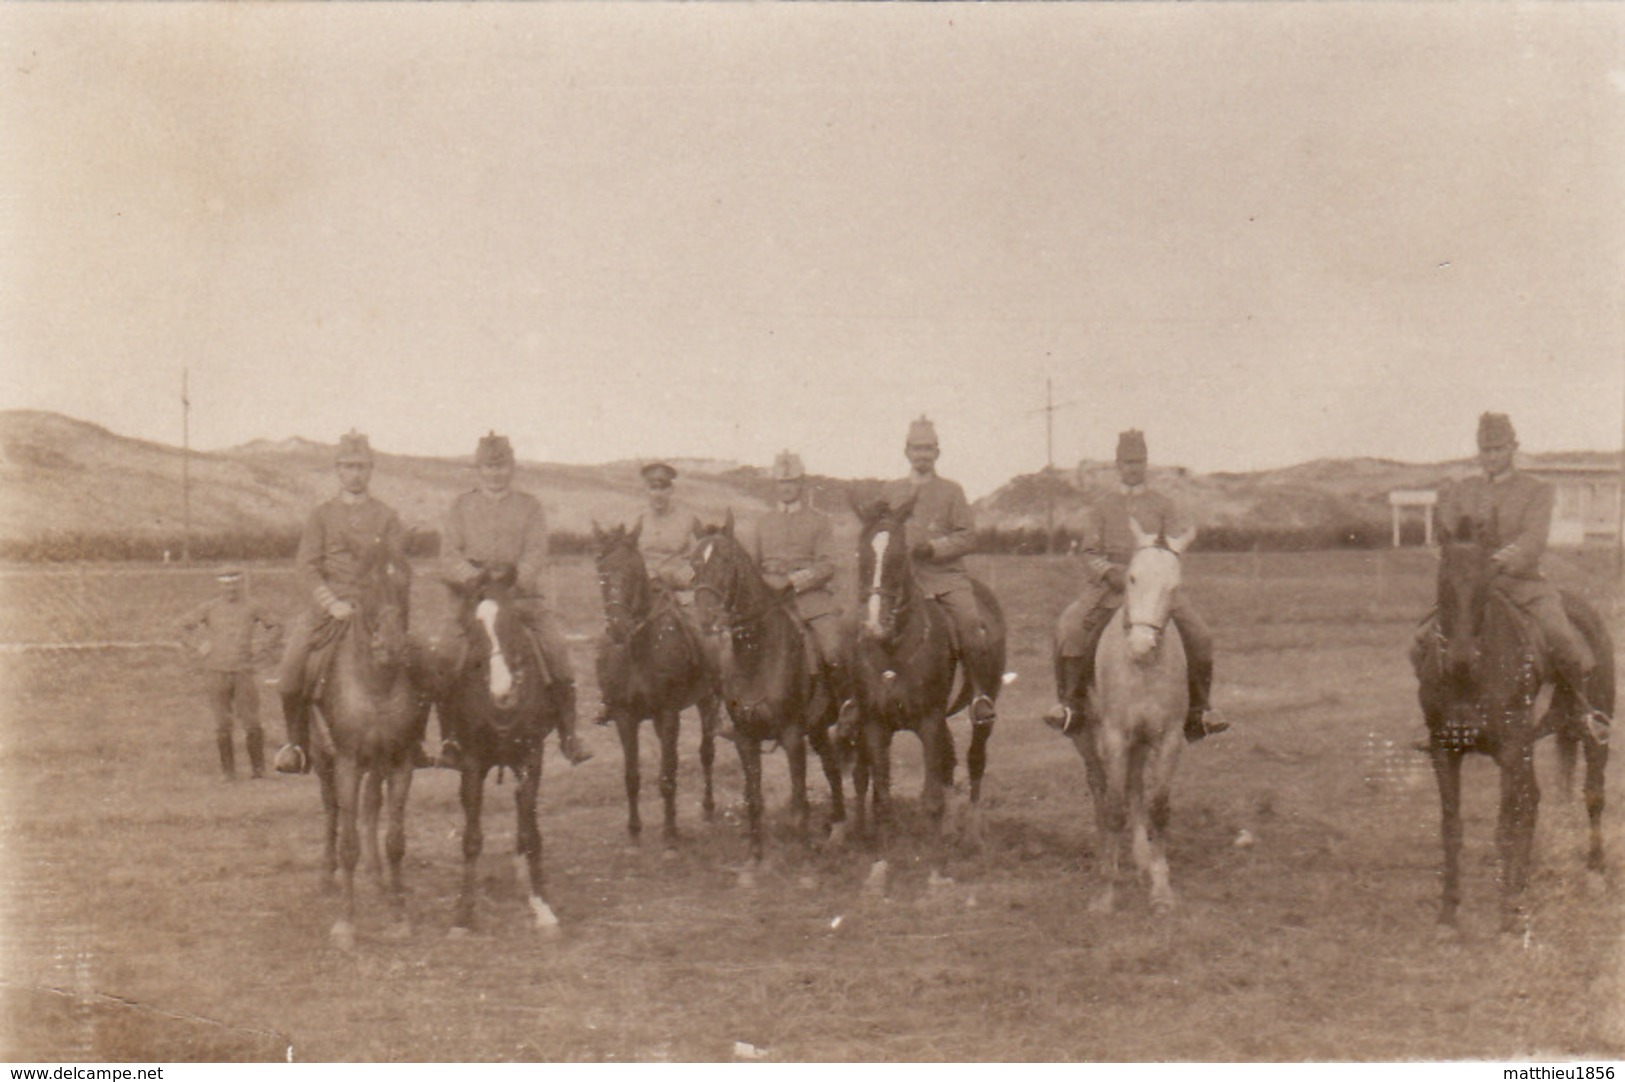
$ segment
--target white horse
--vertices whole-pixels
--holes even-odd
[[[1090,908],[1107,913],[1114,907],[1122,850],[1131,840],[1134,865],[1151,880],[1151,907],[1158,912],[1171,911],[1176,901],[1169,879],[1165,839],[1170,820],[1170,787],[1184,740],[1183,729],[1189,698],[1184,648],[1179,633],[1167,634],[1174,591],[1181,582],[1180,558],[1196,531],[1169,538],[1147,533],[1131,520],[1136,548],[1127,570],[1124,603],[1102,632],[1095,654],[1095,677],[1088,696],[1085,722],[1071,736],[1085,762],[1103,849],[1106,887]]]

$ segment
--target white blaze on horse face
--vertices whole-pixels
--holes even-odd
[[[874,568],[865,615],[865,628],[871,636],[879,637],[884,633],[881,621],[881,587],[886,553],[889,546],[890,535],[889,531],[879,531],[871,538],[871,548],[874,555]]]
[[[513,690],[513,677],[502,650],[495,626],[498,609],[496,602],[488,599],[479,603],[475,611],[475,616],[484,627],[491,645],[489,690],[494,701],[501,703],[509,697]]]
[[[1159,640],[1159,635],[1169,618],[1174,590],[1181,581],[1180,559],[1176,552],[1156,545],[1152,543],[1137,549],[1128,568],[1124,607],[1130,626],[1128,642],[1131,657],[1140,662],[1147,660],[1155,650]]]

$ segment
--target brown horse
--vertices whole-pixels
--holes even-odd
[[[857,555],[861,623],[853,650],[853,666],[860,711],[859,753],[854,768],[857,833],[867,834],[865,799],[872,779],[877,860],[870,872],[870,886],[882,886],[887,869],[882,829],[890,820],[890,744],[895,733],[913,731],[922,742],[925,771],[922,805],[931,824],[931,883],[945,882],[947,795],[952,786],[957,754],[947,719],[970,703],[971,684],[962,680],[959,696],[953,696],[954,674],[962,664],[956,653],[949,615],[918,585],[903,533],[915,502],[911,499],[895,509],[880,500],[866,507],[853,504],[861,523]],[[979,798],[991,725],[974,725],[968,759],[971,787],[972,836],[979,837]],[[999,624],[993,639],[998,645],[990,667],[1001,672],[1004,666],[1002,616],[990,591],[977,582],[978,597],[988,617]],[[999,681],[989,680],[994,695]]]
[[[539,648],[513,604],[514,567],[487,566],[465,587],[453,587],[471,643],[470,658],[437,704],[443,725],[453,733],[462,750],[460,768],[460,800],[464,814],[462,883],[455,909],[452,936],[465,934],[472,929],[476,889],[476,866],[483,847],[482,814],[485,779],[492,768],[512,770],[516,781],[516,862],[522,862],[526,874],[533,927],[541,935],[557,934],[559,921],[545,898],[542,839],[536,815],[545,738],[558,722]]]
[[[722,693],[733,724],[746,783],[751,863],[741,874],[741,885],[752,886],[763,856],[762,742],[773,741],[785,749],[790,766],[792,814],[801,837],[807,841],[809,812],[806,790],[807,745],[818,753],[831,790],[831,826],[845,820],[841,767],[828,731],[836,710],[832,700],[822,718],[809,717],[814,679],[803,628],[792,612],[793,590],[777,591],[765,581],[754,561],[735,538],[732,512],[721,527],[705,527],[696,539],[694,556],[696,601],[708,633],[723,632]]]
[[[1504,932],[1522,932],[1528,927],[1524,901],[1540,796],[1533,759],[1539,738],[1556,731],[1571,769],[1576,746],[1584,746],[1587,763],[1585,801],[1590,820],[1589,868],[1602,869],[1601,819],[1607,749],[1586,726],[1571,692],[1557,684],[1548,711],[1536,721],[1536,698],[1549,677],[1531,623],[1493,583],[1496,568],[1489,557],[1494,547],[1474,538],[1470,521],[1464,519],[1453,529],[1442,529],[1435,633],[1411,655],[1419,680],[1419,699],[1429,731],[1429,748],[1441,798],[1444,863],[1440,925],[1454,929],[1460,902],[1461,766],[1466,753],[1492,756],[1500,770],[1502,786],[1496,839],[1501,868],[1501,927]],[[1565,596],[1565,602],[1599,661],[1586,692],[1593,706],[1611,713],[1614,704],[1613,645],[1599,618],[1579,598]]]
[[[676,805],[680,711],[696,705],[701,717],[700,759],[704,778],[703,812],[708,821],[714,814],[713,776],[714,742],[720,707],[717,691],[693,632],[686,627],[672,594],[653,591],[638,545],[641,523],[633,530],[618,525],[607,531],[593,525],[597,545],[596,566],[606,618],[606,636],[599,653],[599,682],[606,702],[614,704],[623,756],[629,833],[635,843],[641,834],[640,808],[639,729],[643,719],[652,719],[661,747],[660,791],[664,805],[664,838],[667,854],[675,853],[678,837]]]
[[[414,753],[426,718],[407,637],[407,591],[410,574],[401,556],[387,556],[362,576],[363,588],[357,612],[347,620],[335,622],[328,631],[330,656],[312,699],[314,767],[319,779],[326,818],[324,873],[329,884],[337,871],[343,894],[343,909],[330,934],[335,946],[348,951],[355,947],[354,872],[363,849],[368,868],[385,887],[376,834],[386,788],[389,817],[385,846],[389,869],[387,895],[397,936],[409,931],[401,875],[405,846],[405,808],[412,778]]]

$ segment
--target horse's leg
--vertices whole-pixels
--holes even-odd
[[[945,750],[951,738],[945,717],[939,716],[922,720],[919,735],[923,745],[924,779],[921,808],[926,815],[930,856],[929,885],[933,887],[952,883],[946,872],[946,814],[947,792],[950,781],[947,764],[949,760]]]
[[[664,824],[663,828],[664,852],[668,859],[676,856],[678,839],[677,816],[676,806],[680,717],[679,710],[667,708],[656,715],[655,725],[660,743],[661,759],[659,787],[663,802]]]
[[[1103,821],[1105,834],[1103,844],[1105,889],[1090,906],[1095,912],[1108,913],[1114,909],[1116,889],[1120,873],[1122,851],[1127,843],[1128,816],[1127,791],[1129,756],[1122,736],[1110,728],[1108,724],[1101,734],[1101,746],[1104,799],[1097,811]]]
[[[320,886],[323,893],[332,894],[337,890],[336,874],[338,862],[338,842],[339,809],[333,759],[319,756],[314,767],[319,781],[324,813],[324,844],[323,861],[320,873]]]
[[[713,769],[715,754],[715,733],[718,726],[720,703],[713,695],[699,699],[697,706],[701,719],[701,732],[700,755],[704,784],[702,807],[705,821],[710,822],[714,820],[715,808],[713,785]]]
[[[1497,834],[1502,861],[1502,898],[1501,931],[1521,934],[1526,928],[1525,896],[1532,858],[1533,841],[1540,795],[1533,762],[1534,744],[1526,743],[1509,749],[1502,755],[1502,798]]]
[[[354,881],[359,854],[359,846],[357,817],[360,781],[360,770],[353,757],[340,752],[335,758],[335,783],[338,806],[338,831],[339,869],[342,897],[341,914],[331,930],[330,936],[333,944],[341,950],[349,951],[355,948],[355,914]]]
[[[1171,885],[1167,853],[1167,836],[1171,818],[1171,793],[1173,777],[1184,741],[1181,729],[1176,726],[1167,733],[1160,744],[1152,750],[1145,763],[1142,784],[1142,804],[1145,823],[1147,854],[1147,869],[1151,882],[1151,904],[1154,912],[1167,913],[1176,907],[1178,901]]]
[[[809,734],[808,739],[814,751],[818,755],[823,772],[830,789],[830,831],[827,844],[838,846],[844,843],[847,829],[843,780],[839,755],[830,737],[829,727],[819,727]]]
[[[410,930],[405,904],[405,895],[402,871],[406,847],[406,806],[414,773],[409,752],[406,760],[391,769],[387,785],[389,816],[385,840],[385,854],[389,868],[388,895],[394,926],[393,935],[404,937]]]
[[[980,850],[984,842],[980,805],[982,782],[986,769],[988,754],[988,744],[996,724],[996,720],[985,724],[972,726],[971,741],[967,753],[966,763],[969,780],[970,806],[967,839],[973,849]]]
[[[735,737],[745,778],[748,824],[749,861],[739,875],[739,886],[752,889],[756,884],[756,872],[763,860],[763,802],[761,752],[760,741],[741,732]]]
[[[859,839],[871,840],[869,824],[869,805],[871,774],[870,757],[866,734],[867,726],[863,724],[856,735],[852,770],[853,778],[853,831]]]
[[[517,820],[516,831],[517,849],[525,864],[530,907],[535,931],[542,936],[556,935],[559,930],[559,921],[545,898],[545,880],[543,860],[543,843],[538,821],[538,798],[542,767],[539,749],[533,761],[517,771],[519,775],[515,793]]]
[[[475,899],[477,862],[483,846],[483,838],[481,821],[484,783],[488,767],[486,763],[465,760],[461,773],[459,794],[465,821],[463,837],[463,873],[459,895],[454,912],[452,935],[466,934],[472,930]]]
[[[866,724],[863,729],[869,768],[869,780],[872,815],[873,846],[875,857],[865,885],[869,889],[880,889],[884,887],[888,870],[886,856],[891,814],[890,801],[890,747],[892,732],[881,724]]]
[[[1439,925],[1452,929],[1456,927],[1460,902],[1460,857],[1463,837],[1461,807],[1461,772],[1463,752],[1434,743],[1431,755],[1441,803],[1441,838],[1443,850],[1442,892]]]
[[[638,843],[641,833],[641,820],[639,812],[640,773],[639,756],[639,723],[638,719],[621,716],[616,719],[617,732],[622,746],[625,789],[628,802],[628,820],[627,827],[631,842],[634,846]]]
[[[383,894],[385,887],[383,864],[378,841],[378,829],[385,777],[382,769],[374,768],[363,773],[360,790],[359,837],[361,851],[360,860],[378,890]]]
[[[804,731],[797,724],[787,724],[784,728],[781,738],[789,765],[791,789],[789,804],[793,827],[804,848],[810,843],[809,832],[810,814],[806,787],[807,765],[807,744]]]

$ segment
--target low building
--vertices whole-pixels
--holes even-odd
[[[1527,467],[1526,472],[1552,484],[1556,490],[1549,544],[1571,546],[1592,543],[1618,543],[1620,530],[1621,470],[1617,464],[1580,461],[1568,462],[1546,460]]]

